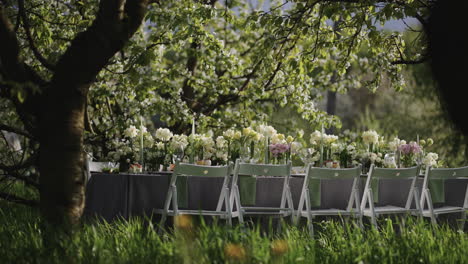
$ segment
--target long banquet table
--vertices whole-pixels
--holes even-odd
[[[162,209],[167,191],[171,172],[160,172],[156,174],[123,174],[93,173],[87,184],[85,212],[85,216],[97,216],[109,221],[122,217],[128,219],[134,216],[150,216],[155,209]],[[188,184],[188,209],[202,209],[209,210],[215,208],[219,195],[223,178],[189,177]],[[329,179],[321,181],[321,208],[345,208],[349,197],[352,180],[344,179]],[[256,192],[256,206],[277,206],[280,202],[283,179],[272,177],[257,177]],[[410,180],[379,180],[379,205],[391,204],[404,206],[410,185]],[[445,181],[445,204],[462,206],[468,179],[453,179]],[[291,175],[290,186],[295,209],[297,209],[304,179],[304,174]],[[362,175],[360,185],[361,198],[365,183],[366,175]],[[417,184],[420,189],[424,178],[420,177]]]

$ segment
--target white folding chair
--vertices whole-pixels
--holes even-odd
[[[252,164],[246,163],[242,163],[237,159],[234,169],[232,183],[230,200],[232,209],[235,203],[236,210],[232,212],[232,217],[238,217],[240,223],[244,223],[244,216],[249,215],[255,215],[259,216],[264,215],[282,217],[291,216],[291,221],[293,221],[293,213],[294,211],[292,197],[289,185],[289,181],[291,172],[291,163],[280,165]],[[262,207],[250,206],[246,207],[241,204],[241,199],[238,184],[239,175],[254,176],[284,177],[281,199],[280,203],[278,207]]]
[[[418,178],[419,167],[403,168],[398,169],[382,168],[377,168],[372,164],[369,171],[365,187],[361,204],[361,211],[364,216],[371,217],[371,221],[374,226],[377,227],[377,217],[390,214],[404,214],[405,219],[409,214],[414,214],[418,216],[422,215],[420,204],[419,192],[416,186],[417,176]],[[405,207],[392,205],[380,206],[375,206],[373,192],[371,185],[371,181],[373,178],[386,180],[407,179],[412,180]],[[414,201],[416,208],[411,209],[411,206]],[[366,207],[368,203],[369,207]]]
[[[434,208],[434,205],[429,186],[429,181],[434,180],[440,180],[444,181],[450,179],[468,179],[468,167],[452,168],[433,168],[429,166],[426,168],[424,180],[422,190],[420,205],[422,209],[422,215],[425,217],[430,217],[433,224],[437,224],[437,217],[442,214],[461,213],[462,221],[460,226],[459,226],[461,230],[463,230],[467,218],[468,204],[468,184],[466,184],[466,188],[463,206],[444,205],[440,207]],[[427,209],[424,208],[427,204]]]
[[[160,227],[165,223],[167,215],[174,216],[184,214],[210,216],[217,216],[226,220],[229,226],[232,226],[231,205],[229,201],[229,195],[230,193],[228,184],[231,172],[231,166],[202,166],[177,162],[170,181],[170,185],[167,193],[160,223]],[[222,177],[224,178],[217,204],[216,210],[179,210],[178,206],[177,191],[177,180],[178,176],[185,176],[190,177],[194,176],[203,177]],[[170,209],[171,203],[172,205],[172,209]],[[223,208],[223,203],[224,205],[224,211]]]
[[[361,166],[354,168],[335,169],[329,168],[320,168],[314,167],[310,163],[307,168],[297,212],[296,224],[301,217],[306,217],[309,229],[310,235],[314,235],[313,225],[312,220],[317,216],[331,216],[335,215],[353,217],[358,218],[359,222],[359,226],[362,226],[362,216],[360,210],[359,185],[361,171]],[[353,179],[353,183],[351,189],[351,191],[346,209],[329,208],[327,209],[311,209],[310,199],[311,197],[309,188],[311,184],[320,184],[320,182],[314,182],[310,179],[324,180],[331,179]],[[304,204],[306,208],[304,209]]]

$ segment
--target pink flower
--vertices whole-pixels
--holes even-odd
[[[411,151],[413,154],[417,154],[421,152],[421,147],[415,142],[411,142],[409,143]]]
[[[415,142],[411,142],[408,144],[404,144],[399,146],[398,149],[399,150],[404,154],[406,155],[411,154],[417,154],[421,152],[421,147]]]
[[[279,144],[270,144],[269,147],[270,152],[272,153],[274,157],[276,157],[280,154],[287,152],[289,149],[289,145],[287,144],[283,144],[277,143]]]
[[[400,151],[404,154],[406,155],[411,153],[411,146],[408,144],[403,144],[399,146],[398,149]]]

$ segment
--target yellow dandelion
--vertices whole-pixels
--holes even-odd
[[[242,245],[238,244],[228,243],[225,247],[224,251],[225,255],[226,258],[231,260],[240,261],[244,260],[246,257],[246,251]]]
[[[193,226],[193,224],[192,217],[189,215],[178,215],[174,217],[174,226],[179,229],[186,230],[192,230]]]
[[[271,247],[271,254],[274,256],[281,256],[287,253],[289,249],[289,247],[287,241],[283,240],[276,240],[272,242]]]

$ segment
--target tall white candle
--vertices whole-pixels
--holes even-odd
[[[324,131],[324,127],[322,123],[321,129],[321,133],[320,150],[320,167],[323,166],[324,159],[323,154],[323,141]]]
[[[192,133],[194,136],[195,132],[195,114],[192,118]]]
[[[144,160],[144,143],[143,126],[143,117],[141,117],[140,120],[140,132],[141,136],[140,145],[141,143],[140,152],[140,161],[142,166],[143,166]]]

